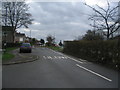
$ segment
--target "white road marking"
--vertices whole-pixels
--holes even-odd
[[[88,60],[79,59],[79,60],[84,62]]]
[[[54,59],[57,59],[57,56],[54,56]]]
[[[52,57],[51,56],[47,56],[48,59],[52,59]]]
[[[70,59],[74,61],[80,63],[84,63],[82,62],[70,57],[67,57]]]
[[[69,58],[65,56],[64,58],[67,59]]]
[[[62,59],[67,59],[65,57],[61,56]]]
[[[45,58],[47,57],[43,56],[44,59],[47,59]]]
[[[68,57],[60,56],[52,56],[54,57],[50,56],[43,56],[44,59],[68,59]]]
[[[83,62],[77,60],[73,58],[67,56],[61,53],[55,51],[51,49],[50,50],[52,51],[63,56],[68,58],[74,61],[82,64]]]
[[[61,59],[61,56],[58,56],[59,59]]]
[[[102,78],[110,82],[112,81],[112,80],[106,77],[95,72],[84,67],[79,65],[80,64],[76,64],[77,66],[89,72]]]

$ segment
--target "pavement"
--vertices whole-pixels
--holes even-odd
[[[13,59],[4,61],[3,60],[2,65],[8,65],[17,64],[31,62],[37,60],[38,60],[38,56],[36,55],[31,54],[33,53],[19,53],[19,49],[16,49],[10,52],[11,53],[15,55],[15,57]],[[33,49],[34,49],[34,48],[33,47]]]

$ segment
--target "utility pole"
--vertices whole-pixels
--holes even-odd
[[[30,31],[30,39],[31,37],[31,29]]]
[[[32,41],[31,34],[31,28],[30,31],[30,43]]]

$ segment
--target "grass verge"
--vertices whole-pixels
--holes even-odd
[[[11,51],[18,48],[14,47],[11,47],[13,48],[6,48],[6,52],[3,52],[2,57],[3,62],[4,61],[11,60],[13,58],[15,57],[13,56],[16,56],[9,52]]]
[[[64,50],[60,47],[54,46],[49,46],[46,48],[48,48],[61,52]]]
[[[3,54],[2,59],[4,61],[9,60],[15,57],[14,56],[14,55],[10,53],[7,52]]]

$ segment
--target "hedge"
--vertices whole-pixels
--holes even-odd
[[[115,67],[118,67],[119,69],[120,63],[120,40],[115,40],[99,41],[86,41],[80,40],[82,41],[65,41],[64,43],[64,47],[63,52],[77,57],[85,59],[89,61],[91,61],[104,64],[111,65]]]
[[[6,46],[6,48],[13,47],[20,47],[21,43],[7,43]],[[5,47],[3,42],[2,45],[3,50]]]

